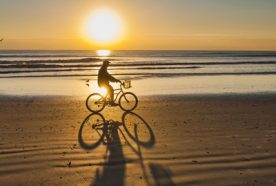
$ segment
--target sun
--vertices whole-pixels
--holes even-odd
[[[122,32],[122,23],[120,17],[112,11],[110,10],[105,9],[101,9],[93,12],[89,15],[85,23],[85,34],[88,39],[100,44],[106,44],[114,42],[120,39]]]

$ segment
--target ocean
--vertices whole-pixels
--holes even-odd
[[[93,81],[97,80],[97,73],[103,59],[108,59],[112,62],[109,69],[110,73],[120,79],[131,79],[133,83],[137,82],[137,86],[135,90],[143,94],[187,94],[210,93],[272,93],[276,92],[276,52],[268,51],[168,51],[111,51],[110,56],[106,57],[97,56],[97,51],[60,51],[56,50],[40,51],[0,51],[0,94],[41,94],[62,94],[66,91],[69,95],[79,94],[74,89],[70,90],[72,83],[80,82],[83,86],[85,81],[89,79]],[[69,83],[66,89],[59,91],[63,87],[65,82]],[[44,87],[37,88],[42,82]],[[59,89],[56,91],[53,90],[55,88]],[[47,91],[47,87],[51,90]]]

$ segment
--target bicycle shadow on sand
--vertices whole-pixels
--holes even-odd
[[[155,144],[155,136],[153,131],[149,124],[139,115],[133,112],[125,112],[122,116],[122,122],[110,120],[106,121],[103,115],[99,113],[93,113],[87,116],[81,125],[78,136],[78,140],[80,145],[84,150],[89,151],[96,149],[98,146],[102,145],[106,146],[104,158],[105,158],[102,168],[97,168],[95,175],[95,180],[90,184],[95,186],[102,185],[117,185],[121,186],[125,185],[126,167],[127,163],[138,163],[143,171],[140,179],[144,179],[147,185],[168,185],[174,185],[170,178],[170,174],[166,172],[162,165],[156,164],[149,164],[148,168],[151,173],[148,173],[146,165],[144,163],[142,148],[147,148],[145,149],[153,148]],[[128,146],[138,157],[138,159],[128,158],[124,155],[123,147]],[[151,175],[155,181],[155,184],[152,184],[149,180],[149,175]],[[165,179],[167,184],[162,184],[158,181],[160,178]]]

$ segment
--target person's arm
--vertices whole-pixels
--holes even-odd
[[[122,82],[118,79],[117,79],[111,75],[109,73],[108,76],[109,81],[113,82],[117,82],[121,83]]]

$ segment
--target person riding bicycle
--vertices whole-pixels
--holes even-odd
[[[104,60],[102,65],[98,73],[98,86],[101,87],[105,88],[107,91],[107,95],[111,96],[110,97],[110,104],[114,106],[118,105],[115,103],[114,102],[114,92],[113,87],[108,83],[111,82],[117,82],[122,83],[122,82],[114,77],[108,73],[107,69],[110,63],[110,61],[106,60]]]

